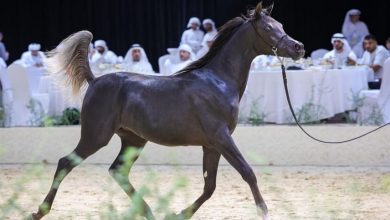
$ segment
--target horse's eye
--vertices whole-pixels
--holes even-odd
[[[268,24],[265,28],[266,31],[271,31],[272,29],[273,28],[269,25]]]

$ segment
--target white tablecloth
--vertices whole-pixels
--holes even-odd
[[[332,117],[336,114],[356,108],[354,100],[358,97],[359,91],[367,88],[368,69],[365,67],[353,67],[355,68],[337,69],[326,69],[314,68],[306,70],[287,70],[288,86],[291,100],[295,113],[301,122],[310,122]],[[262,71],[250,72],[247,87],[241,102],[240,109],[240,119],[245,121],[250,118],[260,118],[266,122],[281,124],[286,123],[292,123],[293,119],[289,109],[285,93],[284,88],[281,70],[271,70],[269,71]]]

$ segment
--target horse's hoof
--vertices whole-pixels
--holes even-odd
[[[263,220],[271,220],[270,216],[267,214],[265,215],[263,215]]]
[[[178,214],[170,213],[172,214],[167,214],[169,215],[165,216],[164,220],[185,220],[185,218],[182,214]]]

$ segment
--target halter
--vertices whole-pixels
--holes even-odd
[[[269,44],[262,36],[257,30],[252,21],[251,24],[255,31],[258,36],[267,44],[271,47],[272,51],[277,58],[281,64],[284,86],[286,96],[289,107],[295,122],[302,131],[309,137],[314,140],[322,143],[331,144],[337,144],[349,142],[354,140],[359,139],[384,127],[388,125],[390,125],[390,122],[380,126],[366,133],[353,138],[341,141],[325,141],[317,138],[309,134],[302,126],[298,121],[292,106],[288,90],[287,82],[287,78],[285,70],[284,62],[284,58],[279,58],[281,57],[277,54],[278,48],[279,43],[287,36],[286,34],[281,37],[276,43],[275,45]]]
[[[282,60],[277,54],[278,46],[282,40],[286,37],[287,37],[287,34],[285,34],[273,45],[267,42],[258,31],[254,24],[253,20],[251,23],[251,24],[253,28],[255,31],[255,32],[263,41],[264,42],[270,46],[272,51],[281,63],[283,64]]]

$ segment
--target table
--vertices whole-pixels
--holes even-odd
[[[342,69],[323,69],[319,67],[312,67],[306,70],[287,70],[288,87],[293,108],[298,118],[302,122],[312,122],[332,117],[336,114],[357,108],[356,107],[358,95],[361,90],[367,89],[367,85],[369,68],[360,66],[358,67],[349,67]],[[240,104],[240,120],[246,122],[250,119],[263,120],[261,121],[279,124],[292,123],[293,119],[289,109],[285,93],[281,71],[280,69],[272,69],[274,70],[254,71],[250,71],[247,87]]]

